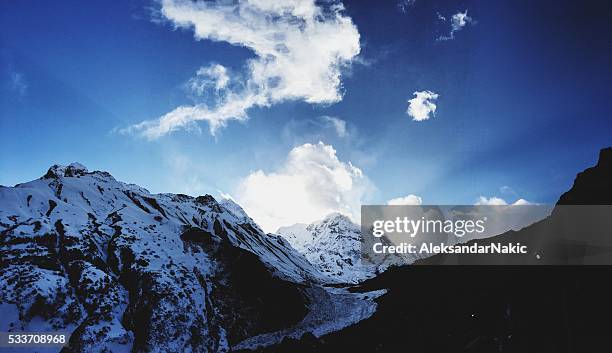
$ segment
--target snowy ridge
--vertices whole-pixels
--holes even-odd
[[[361,231],[359,226],[351,221],[348,217],[338,213],[332,213],[323,220],[309,224],[297,224],[287,227],[282,227],[276,232],[289,241],[291,245],[305,256],[318,270],[334,279],[335,281],[345,283],[355,283],[374,276],[377,272],[377,267],[370,265],[361,264],[361,246],[360,237]]]

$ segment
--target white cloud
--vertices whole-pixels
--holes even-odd
[[[488,198],[483,196],[480,196],[476,202],[475,205],[509,205],[504,199],[497,197],[492,197]],[[533,203],[521,198],[520,198],[513,203],[510,205],[533,205]]]
[[[422,205],[422,198],[416,195],[411,194],[404,197],[400,197],[391,199],[392,200],[387,201],[387,205]]]
[[[408,100],[409,105],[407,110],[407,114],[412,117],[414,121],[421,121],[430,119],[433,116],[435,116],[437,105],[433,102],[440,96],[432,91],[420,91],[414,92],[415,98]]]
[[[309,223],[323,218],[330,213],[337,212],[348,215],[355,221],[359,220],[361,202],[374,188],[361,170],[350,163],[339,160],[333,147],[320,142],[316,144],[303,144],[292,149],[283,165],[274,172],[267,173],[261,170],[255,171],[243,179],[234,194],[237,201],[255,221],[269,232],[276,231],[279,227],[300,223]]]
[[[211,134],[231,120],[245,120],[249,109],[255,107],[267,107],[286,100],[300,100],[313,104],[328,104],[342,100],[341,79],[341,69],[352,63],[360,51],[359,32],[350,17],[346,16],[340,3],[315,4],[315,0],[289,0],[280,2],[275,0],[262,0],[193,2],[182,0],[161,0],[161,15],[176,27],[193,30],[196,40],[207,40],[225,42],[250,49],[255,57],[246,61],[242,74],[229,76],[226,68],[219,64],[202,68],[188,84],[194,96],[198,96],[203,99],[191,105],[180,106],[156,120],[146,121],[121,130],[125,132],[138,133],[148,138],[153,139],[182,128],[188,128],[196,121],[208,121]]]
[[[476,22],[472,17],[468,16],[467,8],[464,12],[459,12],[453,15],[450,20],[451,25],[451,29],[448,35],[441,36],[436,40],[440,41],[451,40],[455,38],[455,33],[460,31],[469,24],[473,24]],[[445,17],[438,13],[437,15],[439,20],[446,21]]]

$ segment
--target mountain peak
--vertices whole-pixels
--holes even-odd
[[[598,163],[597,166],[600,167],[611,167],[612,165],[612,147],[608,147],[600,150]]]
[[[609,182],[612,177],[612,147],[608,147],[600,150],[598,163],[594,166],[589,168],[578,174],[574,181],[572,188],[561,196],[557,204],[562,205],[596,205],[609,204],[609,200],[612,199],[612,184]]]
[[[360,227],[348,217],[340,213],[330,213],[322,220],[307,224],[298,223],[291,226],[279,228],[277,233],[286,239],[294,248],[303,253],[306,258],[320,271],[336,281],[347,283],[356,283],[375,274],[376,268],[369,266],[362,266],[360,256],[361,243],[360,238]]]
[[[87,168],[82,164],[77,162],[73,162],[67,166],[57,164],[50,167],[47,172],[42,178],[45,179],[55,178],[62,177],[71,177],[80,176],[84,175],[89,172]]]
[[[233,200],[229,198],[225,198],[218,202],[224,209],[235,217],[243,222],[250,223],[256,224],[248,215],[240,205],[239,205]]]
[[[221,209],[219,204],[215,198],[211,195],[207,194],[203,196],[198,196],[195,198],[195,202],[209,207],[215,212],[220,213]]]
[[[333,221],[353,223],[351,219],[347,216],[341,213],[337,212],[333,212],[333,213],[328,214],[324,219],[319,222],[324,223],[328,223]]]

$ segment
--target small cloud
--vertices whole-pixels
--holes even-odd
[[[438,94],[431,91],[420,91],[414,92],[415,98],[408,100],[409,105],[407,110],[407,114],[412,117],[414,121],[422,121],[427,120],[434,116],[436,111],[437,106],[434,102],[439,96]]]
[[[475,205],[485,205],[490,206],[505,205],[509,205],[504,199],[497,197],[494,196],[489,198],[482,196],[480,196],[476,202]],[[535,204],[533,203],[521,198],[520,198],[513,203],[511,205],[531,205]]]
[[[402,12],[405,13],[411,7],[416,3],[416,0],[400,0],[397,4],[398,9]]]
[[[438,41],[442,41],[451,40],[455,38],[455,33],[461,31],[465,26],[475,24],[476,22],[472,17],[468,16],[468,11],[466,10],[463,12],[459,12],[451,16],[450,22],[451,24],[451,29],[448,35],[443,35],[437,38]],[[442,16],[439,12],[437,15],[438,19],[442,21],[446,21],[446,17]]]
[[[514,205],[533,205],[535,204],[524,199],[521,198],[519,199],[512,204]]]
[[[416,195],[410,194],[408,196],[402,197],[394,198],[387,201],[387,205],[422,205],[422,198]]]

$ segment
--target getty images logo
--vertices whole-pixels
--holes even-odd
[[[379,238],[388,233],[401,233],[414,238],[417,234],[434,233],[440,233],[453,234],[457,237],[462,237],[468,234],[482,234],[485,230],[486,217],[478,219],[462,220],[434,220],[423,217],[420,219],[412,219],[408,217],[396,217],[395,219],[377,220],[373,221],[372,235]]]

